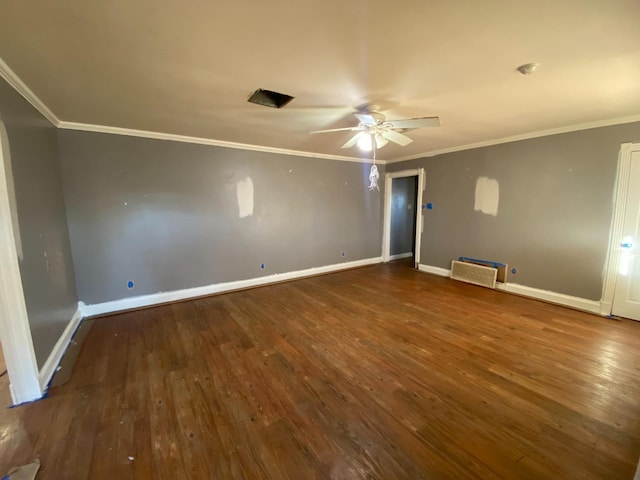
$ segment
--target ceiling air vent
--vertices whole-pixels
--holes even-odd
[[[248,101],[252,103],[274,108],[281,108],[289,103],[294,97],[284,94],[268,90],[262,89],[258,89],[249,97]]]

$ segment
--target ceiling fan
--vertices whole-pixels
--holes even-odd
[[[383,147],[390,141],[401,146],[406,146],[414,140],[400,132],[418,128],[431,127],[440,127],[440,121],[438,117],[425,117],[387,121],[385,116],[379,112],[379,107],[376,105],[371,105],[366,109],[353,114],[359,121],[358,125],[354,127],[350,127],[315,131],[309,132],[312,134],[325,133],[341,131],[353,131],[357,132],[354,136],[345,143],[341,148],[350,148],[357,144],[361,150],[369,151],[373,149],[375,141],[375,148],[379,149]]]

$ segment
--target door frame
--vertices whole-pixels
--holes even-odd
[[[8,186],[7,170],[4,163],[11,161],[9,155],[4,155],[9,152],[9,146],[4,125],[0,119],[0,338],[4,354],[12,401],[16,405],[41,398],[43,393],[40,386],[37,363],[28,318],[17,253]]]
[[[640,150],[640,143],[625,143],[620,146],[614,199],[612,225],[606,264],[600,313],[606,316],[612,314],[613,302],[617,277],[617,270],[620,260],[621,250],[619,246],[622,240],[624,217],[625,217],[626,201],[629,189],[629,185],[631,164],[631,155],[632,151]]]
[[[425,182],[425,172],[424,168],[413,169],[386,173],[385,180],[384,214],[383,229],[382,252],[382,258],[383,262],[390,262],[390,256],[391,215],[392,187],[392,179],[416,176],[418,177],[416,197],[415,228],[416,233],[414,258],[415,268],[418,268],[420,257],[421,238],[423,229],[423,222],[422,207],[423,193]]]

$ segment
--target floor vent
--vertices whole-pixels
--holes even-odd
[[[497,272],[495,268],[478,265],[454,260],[452,261],[451,278],[457,280],[482,286],[495,289]]]

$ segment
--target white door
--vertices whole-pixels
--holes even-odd
[[[640,321],[640,144],[634,144],[630,154],[630,166],[628,180],[627,196],[624,208],[624,213],[621,240],[619,245],[620,259],[617,270],[617,276],[614,294],[612,314]]]

